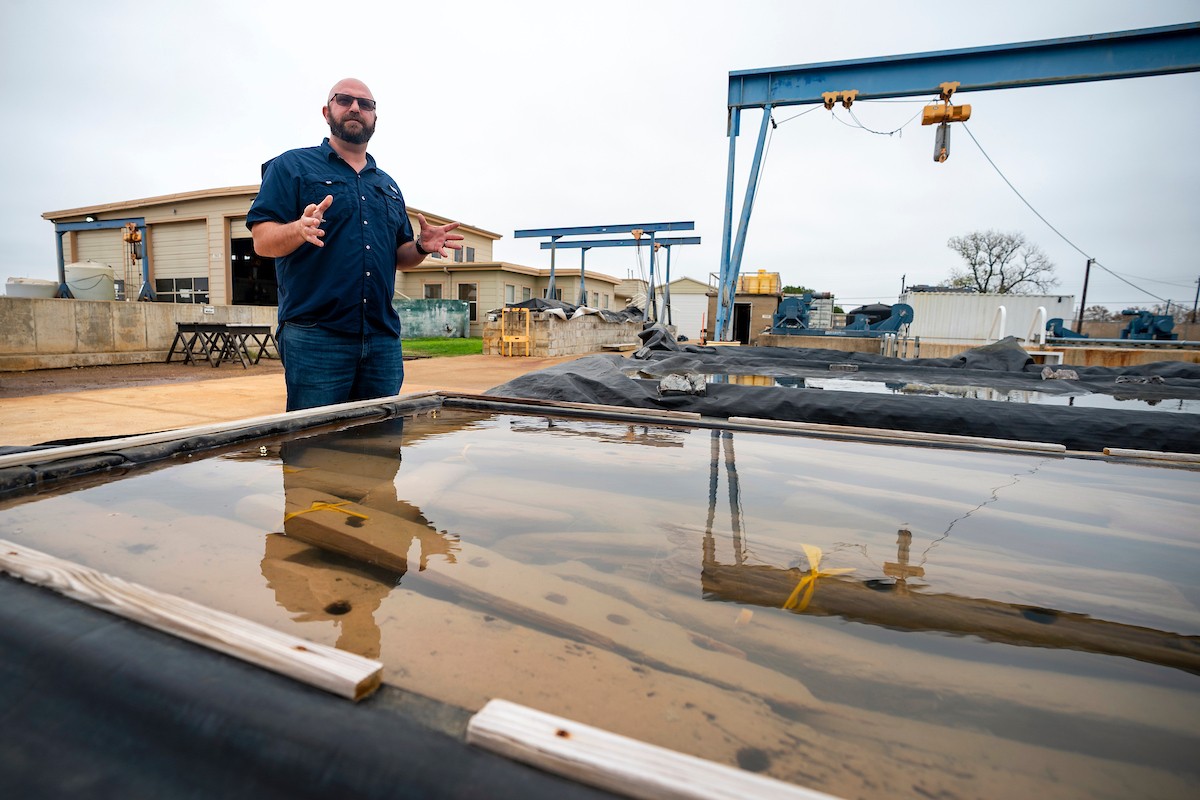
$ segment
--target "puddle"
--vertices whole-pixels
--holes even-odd
[[[937,796],[1013,797],[1189,796],[1200,774],[1200,472],[1065,458],[952,451],[646,425],[442,411],[134,473],[125,478],[0,505],[4,538],[309,638],[383,660],[386,681],[473,712],[497,696],[671,748],[844,797]]]

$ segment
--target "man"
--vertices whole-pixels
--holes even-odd
[[[463,236],[452,232],[460,223],[432,226],[418,213],[420,231],[414,235],[402,195],[393,179],[378,167],[366,148],[376,126],[377,107],[370,89],[358,79],[343,79],[332,88],[322,112],[332,134],[320,146],[290,150],[263,165],[263,184],[246,218],[258,255],[276,258],[279,327],[276,338],[285,373],[288,410],[396,395],[404,381],[399,319],[392,305],[396,270],[413,268],[434,252],[446,257],[446,248],[461,249]]]

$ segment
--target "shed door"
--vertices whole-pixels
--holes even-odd
[[[203,220],[185,222],[157,223],[150,227],[151,266],[154,289],[159,302],[209,303],[209,284],[207,222]]]

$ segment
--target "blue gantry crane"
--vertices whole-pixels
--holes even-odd
[[[939,135],[934,159],[941,162],[948,153],[948,123],[967,118],[966,108],[949,105],[954,92],[973,92],[1163,75],[1200,71],[1200,21],[1171,26],[963,49],[729,72],[727,106],[728,162],[714,341],[729,341],[731,332],[733,300],[761,170],[764,148],[774,108],[793,105],[842,103],[847,109],[855,101],[914,96],[937,97],[942,100]],[[742,111],[761,108],[762,117],[736,232],[733,228],[735,160]]]
[[[549,242],[541,243],[541,249],[551,250],[551,264],[547,290],[547,298],[555,297],[555,257],[558,247],[581,249],[580,305],[584,305],[584,262],[587,250],[596,247],[629,246],[642,246],[641,236],[648,234],[647,242],[651,256],[647,295],[647,319],[653,321],[658,320],[654,267],[654,256],[656,243],[668,247],[668,276],[669,268],[670,245],[700,244],[700,237],[676,237],[665,239],[656,239],[656,233],[674,231],[689,231],[694,229],[694,221],[679,222],[647,223],[515,230],[513,238],[550,238]],[[598,234],[636,234],[630,239],[586,240],[573,240],[559,241],[565,236],[585,236]]]

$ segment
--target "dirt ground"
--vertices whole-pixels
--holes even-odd
[[[244,369],[240,364],[226,364],[215,368],[206,364],[192,365],[180,361],[38,370],[15,372],[0,372],[0,398],[11,398],[93,390],[179,383],[253,375],[282,374],[283,368],[278,360],[263,359],[256,365]]]

